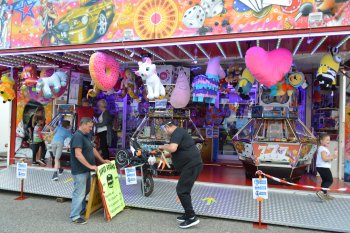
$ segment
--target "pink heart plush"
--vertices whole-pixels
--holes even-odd
[[[260,47],[253,47],[248,49],[246,53],[245,59],[246,65],[249,70],[256,80],[265,86],[270,87],[274,85],[279,81],[283,79],[284,75],[288,73],[292,65],[293,57],[290,51],[286,49],[282,48],[277,49],[269,52]]]

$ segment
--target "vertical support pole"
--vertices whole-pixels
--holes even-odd
[[[338,146],[339,150],[338,148],[339,153],[338,158],[338,178],[340,179],[344,179],[344,155],[345,149],[344,151],[345,145],[345,124],[346,116],[345,118],[346,108],[346,81],[345,70],[341,71],[344,72],[340,77],[339,98],[339,125]]]
[[[263,199],[262,197],[258,197],[257,199],[258,203],[258,223],[253,223],[253,228],[262,229],[267,229],[267,224],[263,224],[262,221],[262,205]],[[261,174],[259,172],[259,180],[263,179],[262,178]]]
[[[122,148],[126,148],[126,128],[127,112],[128,108],[127,103],[128,95],[124,95],[126,96],[123,99],[123,108],[122,125]]]
[[[11,115],[10,134],[10,139],[9,158],[9,164],[14,164],[15,162],[14,157],[15,159],[15,151],[16,137],[16,133],[17,107],[17,99],[18,101],[17,95],[18,97],[17,84],[18,80],[17,79],[18,70],[11,67],[11,79],[12,77],[14,81],[15,79],[15,83],[13,87],[13,88],[15,91],[16,96],[15,97],[12,101],[11,108]]]

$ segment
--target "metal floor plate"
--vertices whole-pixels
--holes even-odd
[[[269,189],[269,199],[263,202],[263,222],[273,224],[314,229],[342,232],[350,232],[350,221],[347,219],[350,214],[350,197],[337,194],[335,201],[321,202],[313,192],[294,192]],[[252,190],[250,187],[226,185],[221,185],[205,183],[196,183],[193,189],[192,196],[193,204],[197,214],[207,216],[238,220],[255,221],[258,219],[257,210],[258,206],[256,201],[252,197]],[[150,197],[143,197],[141,193],[141,186],[140,181],[137,185],[125,186],[125,180],[121,181],[122,188],[127,206],[175,212],[183,212],[181,205],[177,200],[175,191],[176,181],[163,179],[155,179],[155,187],[154,191]],[[65,171],[58,182],[51,181],[52,171],[46,169],[34,168],[28,169],[28,178],[25,182],[25,192],[29,193],[49,196],[71,198],[71,195],[73,187],[70,172]],[[14,191],[19,191],[20,185],[20,181],[15,177],[16,167],[11,167],[0,171],[0,189]],[[207,206],[207,201],[201,199],[211,197],[217,201]]]

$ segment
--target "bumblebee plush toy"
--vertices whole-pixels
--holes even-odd
[[[326,90],[334,90],[336,87],[336,77],[339,70],[340,64],[342,60],[340,56],[338,55],[339,51],[339,49],[335,47],[329,49],[329,53],[328,53],[322,57],[319,68],[317,74],[317,80],[319,81],[320,87],[321,89]]]

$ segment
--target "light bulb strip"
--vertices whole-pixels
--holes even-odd
[[[210,56],[209,55],[200,44],[196,44],[197,48],[209,59],[210,59]]]
[[[179,56],[178,58],[176,55],[166,48],[162,46],[159,46],[159,48],[175,59],[179,60]]]
[[[310,54],[313,55],[324,42],[328,37],[329,36],[324,36],[315,47]]]
[[[118,51],[114,50],[110,50],[110,52],[111,52],[125,58],[134,62],[139,62],[133,58],[130,57]]]
[[[154,56],[158,58],[162,61],[164,61],[166,60],[154,52],[147,48],[141,48],[144,50]]]
[[[297,55],[296,54],[300,47],[304,39],[304,37],[301,37],[298,42],[293,52],[293,55]]]
[[[0,58],[0,62],[1,62],[7,65],[8,66],[12,66],[14,67],[20,64],[17,62],[13,62]]]
[[[279,49],[280,48],[281,40],[283,39],[279,38],[276,45],[276,49]]]
[[[46,57],[52,59],[56,61],[59,61],[64,63],[74,65],[78,65],[73,63],[69,61],[68,62],[65,58],[64,60],[63,57],[56,57],[50,54],[38,54],[39,56]]]
[[[243,56],[241,48],[239,41],[237,41],[235,42],[240,56],[240,58],[243,58]]]
[[[338,44],[336,47],[339,48],[344,44],[350,39],[350,35],[349,35],[346,37],[340,42]]]
[[[183,52],[190,58],[194,61],[195,59],[189,52],[180,45],[175,45]]]
[[[32,55],[31,56],[27,55],[24,56],[19,58],[29,60],[35,62],[33,63],[43,64],[47,65],[46,64],[50,65],[52,64],[48,62],[47,59],[46,59]]]
[[[89,58],[75,53],[67,53],[68,56],[74,57],[81,60],[85,61],[89,61]]]
[[[216,45],[225,59],[227,58],[226,54],[223,49],[220,43],[216,42]]]

